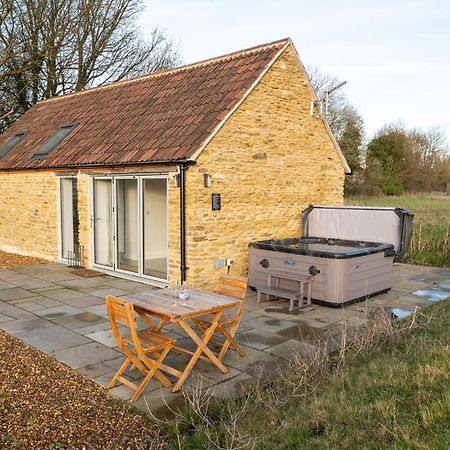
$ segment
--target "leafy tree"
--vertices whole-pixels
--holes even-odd
[[[402,124],[394,124],[382,128],[367,145],[366,156],[365,183],[366,187],[369,191],[377,187],[386,195],[396,195],[405,191],[411,192],[420,191],[442,190],[450,179],[450,157],[446,151],[445,136],[439,129],[435,128],[427,131],[413,130],[407,130]]]
[[[142,0],[1,0],[0,8],[0,129],[23,113],[39,100],[126,78],[167,68],[179,63],[179,54],[172,41],[157,27],[153,30],[149,41],[144,40],[137,26],[137,19],[143,8]]]

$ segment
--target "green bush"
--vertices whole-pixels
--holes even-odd
[[[389,175],[385,175],[387,176],[384,176],[379,185],[384,194],[392,196],[393,195],[401,195],[404,191],[404,189],[402,185],[398,179],[393,176]]]

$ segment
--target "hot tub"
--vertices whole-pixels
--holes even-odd
[[[360,300],[388,291],[392,284],[392,272],[394,259],[399,260],[408,248],[412,232],[412,213],[406,209],[396,208],[341,207],[325,206],[310,206],[302,214],[304,237],[265,240],[249,243],[249,285],[255,288],[267,286],[269,271],[314,275],[312,286],[312,300],[317,303],[321,303],[331,306],[340,306]],[[280,279],[280,289],[295,289],[297,284],[293,281]]]

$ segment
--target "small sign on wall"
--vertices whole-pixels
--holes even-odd
[[[213,193],[212,196],[212,210],[215,211],[219,211],[221,208],[221,197],[220,193]]]

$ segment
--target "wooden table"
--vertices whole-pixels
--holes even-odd
[[[224,311],[239,306],[239,300],[234,298],[214,293],[201,291],[196,289],[189,289],[189,298],[182,307],[182,300],[175,299],[173,290],[168,288],[120,297],[136,306],[135,310],[150,327],[156,331],[160,331],[166,323],[177,323],[197,345],[195,353],[178,346],[172,347],[176,351],[190,354],[191,358],[182,372],[163,364],[159,368],[179,379],[171,391],[173,392],[179,391],[195,365],[199,358],[212,363],[224,373],[229,371],[214,353],[207,346],[213,334]],[[213,319],[210,326],[202,336],[198,336],[188,323],[189,319],[201,317],[207,315],[212,315]],[[149,316],[156,318],[160,321],[155,323]]]

